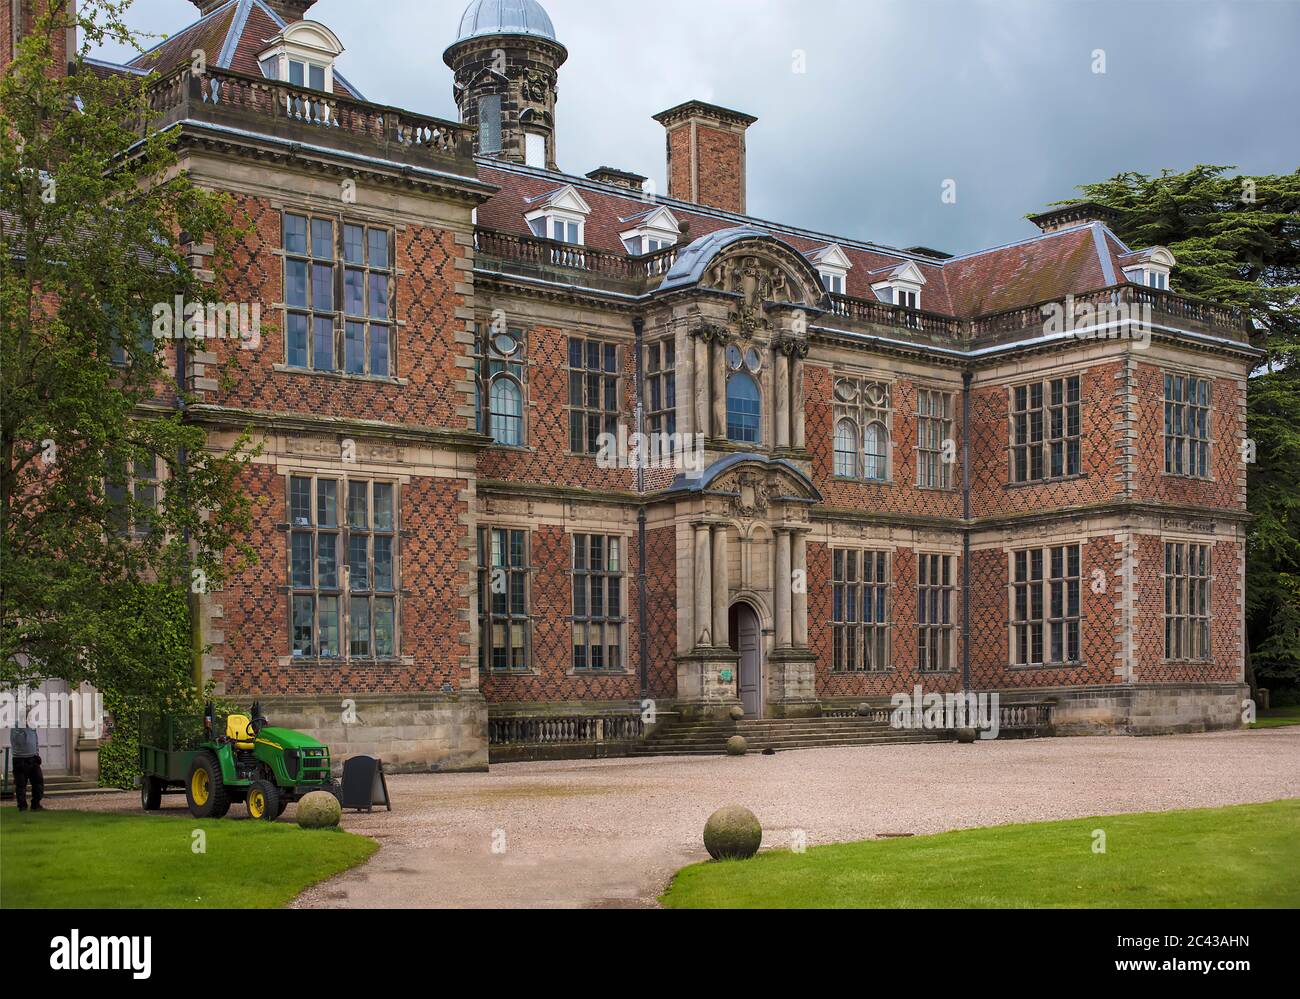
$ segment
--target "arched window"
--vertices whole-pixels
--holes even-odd
[[[760,438],[760,428],[761,408],[759,389],[754,379],[744,372],[735,372],[729,379],[727,385],[727,434],[730,441],[738,443],[757,444]]]
[[[857,478],[858,474],[858,461],[857,428],[851,420],[841,419],[836,427],[834,441],[834,475],[841,477]]]
[[[888,436],[884,423],[874,421],[867,426],[864,437],[865,479],[884,482],[888,476]]]
[[[522,394],[518,383],[508,377],[499,377],[492,382],[490,393],[490,425],[491,435],[498,444],[513,446],[520,446],[523,442]]]

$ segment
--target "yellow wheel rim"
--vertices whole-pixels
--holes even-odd
[[[249,792],[248,799],[248,808],[251,816],[255,818],[262,818],[266,810],[266,803],[264,793],[259,790],[254,790]]]
[[[193,775],[191,790],[195,804],[201,806],[206,804],[210,796],[209,777],[205,769],[197,769]]]

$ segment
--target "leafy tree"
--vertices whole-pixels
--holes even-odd
[[[82,0],[73,14],[67,0],[48,0],[0,82],[0,686],[52,678],[91,683],[107,693],[154,699],[187,696],[194,649],[178,661],[158,639],[174,627],[173,600],[148,599],[161,588],[187,595],[224,580],[228,566],[248,557],[249,502],[240,489],[241,469],[250,456],[243,444],[221,455],[205,448],[205,432],[187,419],[176,376],[190,349],[184,341],[150,342],[153,303],[211,302],[219,293],[181,252],[181,232],[214,244],[219,262],[234,233],[227,199],[195,187],[182,172],[170,137],[140,126],[150,121],[146,78],[95,73],[83,61],[88,50],[106,38],[135,43],[121,18],[130,0]],[[82,45],[69,67],[61,66],[55,43],[73,19]]]
[[[1131,172],[1079,188],[1086,198],[1121,211],[1114,230],[1132,246],[1166,245],[1179,260],[1173,276],[1179,293],[1247,308],[1267,360],[1249,381],[1248,434],[1255,447],[1255,459],[1248,469],[1249,509],[1253,519],[1248,532],[1246,593],[1248,666],[1252,680],[1294,688],[1300,685],[1300,172],[1268,176],[1234,175],[1232,167],[1200,165],[1179,174],[1166,170],[1156,177]]]

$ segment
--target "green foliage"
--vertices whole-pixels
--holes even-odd
[[[1300,172],[1273,176],[1233,176],[1229,167],[1200,165],[1182,173],[1164,171],[1159,177],[1127,172],[1103,182],[1080,186],[1085,197],[1121,211],[1115,230],[1131,247],[1167,246],[1177,258],[1172,284],[1178,293],[1248,308],[1257,334],[1254,341],[1267,352],[1265,362],[1249,383],[1248,438],[1255,443],[1255,461],[1248,468],[1249,510],[1253,518],[1248,532],[1246,593],[1248,666],[1258,685],[1300,688],[1300,358]]]
[[[159,645],[167,613],[150,599],[155,585],[183,593],[219,585],[231,570],[249,557],[249,501],[240,488],[241,469],[250,457],[242,441],[220,454],[207,449],[205,430],[187,419],[175,375],[186,341],[148,343],[141,332],[155,302],[216,302],[222,290],[192,268],[176,237],[185,231],[213,245],[218,275],[235,234],[228,198],[197,188],[179,168],[171,134],[151,130],[146,78],[98,75],[83,68],[84,53],[105,38],[135,42],[122,20],[124,0],[83,0],[71,14],[67,0],[52,0],[0,81],[0,526],[0,687],[48,677],[93,684],[106,695],[155,701],[175,694],[174,648]],[[56,66],[51,39],[62,33],[73,16],[83,43],[69,75]],[[151,469],[162,480],[153,488],[145,477]]]
[[[137,663],[138,668],[157,680],[159,706],[182,713],[192,713],[200,709],[191,679],[191,621],[187,597],[184,592],[157,586],[143,588],[131,601],[122,616],[131,640],[148,641],[149,657]],[[111,729],[101,743],[99,754],[99,784],[105,787],[131,788],[140,774],[138,732],[139,700],[114,690],[104,692],[105,710],[111,721]],[[166,692],[165,683],[170,678],[171,692]]]

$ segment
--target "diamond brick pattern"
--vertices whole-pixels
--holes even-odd
[[[525,483],[556,485],[603,490],[629,491],[635,488],[635,472],[630,469],[601,469],[594,457],[569,453],[569,401],[568,331],[535,325],[527,330],[528,372],[525,449],[493,448],[484,453],[479,460],[479,473],[483,478]],[[621,343],[621,422],[631,431],[635,428],[630,414],[634,411],[635,381],[634,353],[629,343]]]
[[[395,371],[408,385],[314,373],[275,370],[285,364],[284,313],[272,306],[283,301],[283,272],[277,251],[281,246],[281,213],[264,200],[235,194],[235,221],[250,229],[232,249],[229,265],[219,276],[221,294],[231,301],[261,304],[262,342],[256,350],[245,350],[232,341],[207,341],[207,349],[218,356],[214,369],[233,364],[237,374],[222,379],[220,388],[204,393],[204,402],[258,410],[380,420],[396,424],[467,429],[471,421],[459,411],[472,404],[472,397],[454,387],[465,376],[456,363],[465,348],[455,341],[455,330],[465,325],[454,313],[465,302],[455,289],[457,248],[452,232],[411,225],[396,231],[396,317],[406,325],[396,328]]]
[[[1224,377],[1213,379],[1211,407],[1211,480],[1165,475],[1164,470],[1163,405],[1165,368],[1139,363],[1136,370],[1136,385],[1138,424],[1151,432],[1141,434],[1137,442],[1134,494],[1137,499],[1220,509],[1244,509],[1243,487],[1239,481],[1245,473],[1242,452],[1243,428],[1239,419],[1244,407],[1244,390],[1239,381]]]
[[[972,515],[980,517],[1089,505],[1115,499],[1121,494],[1118,439],[1115,427],[1120,388],[1116,376],[1122,366],[1117,363],[1094,366],[1074,373],[1080,376],[1081,414],[1080,475],[1063,480],[1010,486],[1010,386],[1023,383],[1023,379],[971,389]]]
[[[419,478],[401,488],[399,568],[402,591],[399,662],[329,661],[280,662],[290,654],[285,478],[263,465],[252,465],[245,470],[245,483],[254,500],[252,537],[258,540],[259,561],[230,579],[222,591],[211,596],[223,609],[224,641],[212,650],[227,663],[219,677],[231,696],[431,692],[450,682],[456,690],[467,682],[470,647],[465,640],[465,621],[469,608],[469,596],[458,568],[467,555],[458,534],[444,527],[462,518],[467,506],[458,498],[465,480]]]
[[[806,417],[806,445],[812,461],[812,478],[829,507],[951,518],[961,517],[960,462],[954,463],[952,471],[953,490],[921,489],[917,487],[916,451],[917,431],[916,411],[917,385],[901,378],[893,383],[892,475],[889,483],[879,484],[836,479],[833,474],[833,376],[830,369],[809,364],[805,369]],[[958,455],[961,447],[959,413],[954,412],[954,436]]]

